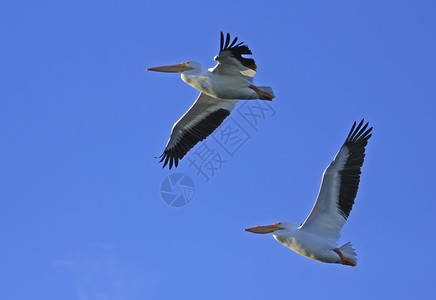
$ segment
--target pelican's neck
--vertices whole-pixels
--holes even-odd
[[[283,227],[285,229],[274,231],[273,235],[276,240],[282,243],[283,243],[295,236],[297,228],[290,223],[285,222],[287,223],[282,222],[279,226]]]
[[[181,74],[181,79],[186,83],[197,89],[197,90],[204,91],[205,88],[203,82],[204,82],[206,78],[205,73],[209,71],[204,71],[201,64],[196,62],[190,62],[189,67],[192,67],[193,69],[185,71]]]
[[[189,62],[189,67],[193,69],[185,71],[182,73],[182,77],[183,79],[183,75],[198,75],[202,73],[203,73],[203,67],[201,63],[192,61],[193,62]]]

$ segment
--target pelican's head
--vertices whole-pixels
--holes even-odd
[[[182,73],[186,71],[194,70],[198,70],[201,71],[202,67],[200,63],[192,61],[188,61],[180,64],[163,66],[149,68],[145,69],[151,71],[165,72],[178,73]]]
[[[282,232],[286,232],[290,230],[293,230],[294,226],[290,223],[286,222],[279,222],[272,225],[260,226],[259,225],[255,227],[245,229],[245,231],[249,231],[250,232],[259,234],[274,233],[274,235],[280,234]]]

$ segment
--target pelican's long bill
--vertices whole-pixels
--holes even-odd
[[[274,232],[276,230],[282,230],[285,228],[279,227],[280,223],[275,223],[277,224],[263,226],[259,226],[259,225],[254,227],[245,229],[245,231],[248,231],[254,233],[261,234],[265,234]]]
[[[189,63],[190,62],[186,62],[184,63],[173,65],[163,66],[148,68],[145,70],[151,71],[166,72],[177,73],[181,73],[188,70],[192,70],[193,68],[187,66]]]

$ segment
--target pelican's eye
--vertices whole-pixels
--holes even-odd
[[[189,63],[191,62],[187,61],[181,64],[185,65],[189,65]]]

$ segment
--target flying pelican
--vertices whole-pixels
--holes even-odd
[[[273,225],[261,226],[245,229],[245,231],[261,234],[272,233],[276,240],[297,253],[314,260],[329,263],[336,263],[355,267],[357,262],[356,253],[351,243],[347,243],[339,248],[337,242],[340,236],[340,232],[348,217],[354,203],[360,180],[361,168],[363,164],[365,155],[365,147],[371,135],[372,127],[367,129],[369,122],[362,127],[364,120],[356,127],[355,121],[345,142],[331,163],[324,172],[318,196],[310,214],[302,225],[297,228],[289,222],[279,222]]]
[[[177,168],[179,160],[183,158],[188,151],[211,134],[224,120],[230,113],[239,99],[254,99],[273,100],[274,94],[271,87],[254,86],[252,82],[257,68],[254,59],[241,57],[252,53],[249,48],[241,42],[237,44],[237,36],[231,43],[230,34],[226,35],[225,42],[223,33],[221,31],[220,52],[214,59],[219,63],[213,68],[204,70],[199,62],[189,61],[180,64],[150,68],[146,70],[154,71],[180,73],[183,81],[200,91],[200,95],[190,108],[173,126],[170,138],[162,155],[160,162],[164,161],[164,168],[169,161],[169,170],[174,164]]]

